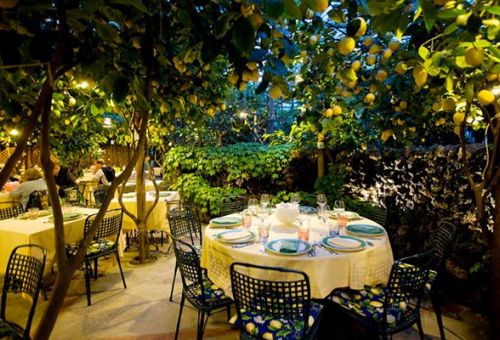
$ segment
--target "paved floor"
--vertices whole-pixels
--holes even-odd
[[[130,262],[136,254],[134,250],[125,253],[123,262],[128,289],[124,289],[116,266],[113,259],[106,260],[99,266],[100,274],[98,280],[91,283],[93,306],[87,307],[83,276],[79,271],[74,277],[57,323],[52,335],[52,339],[99,339],[122,340],[143,339],[148,340],[173,339],[179,308],[181,284],[178,276],[173,302],[168,301],[175,260],[172,252],[165,256],[166,247],[165,245],[157,254],[157,260],[152,263],[144,265],[135,265]],[[447,339],[486,339],[487,325],[478,315],[463,307],[454,318],[444,316]],[[205,334],[205,339],[239,339],[239,331],[231,327],[226,320],[226,313],[222,312],[210,317]],[[351,339],[360,337],[344,322],[330,319],[325,320],[321,338],[331,338],[330,334],[344,333],[341,338]],[[196,311],[190,307],[185,307],[182,317],[180,339],[194,339],[196,335]],[[422,314],[424,329],[428,339],[438,338],[438,332],[433,312],[423,309]],[[414,329],[395,335],[394,339],[418,339],[418,334]],[[38,324],[39,317],[48,303],[42,300],[38,304],[34,327]]]

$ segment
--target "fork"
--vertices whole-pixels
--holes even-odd
[[[315,250],[316,244],[313,244],[311,249],[308,253],[309,258],[310,257],[314,257],[316,256],[316,252]]]

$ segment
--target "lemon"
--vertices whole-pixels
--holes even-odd
[[[245,327],[247,332],[251,334],[253,334],[254,330],[256,330],[256,326],[252,322],[248,322],[250,323],[247,323]]]
[[[371,54],[378,54],[381,50],[382,52],[382,47],[380,45],[374,44],[370,47],[369,52]]]
[[[367,25],[365,20],[361,17],[358,17],[353,20],[353,22],[356,21],[360,22],[359,23],[359,27],[355,34],[353,35],[356,37],[360,37],[364,35],[366,33],[367,29]]]
[[[280,329],[282,327],[282,323],[278,320],[271,320],[269,324],[270,327],[276,330]]]
[[[372,54],[368,54],[370,55],[367,55],[366,59],[366,63],[370,65],[374,65],[376,61],[376,56]]]
[[[381,138],[383,142],[385,142],[391,137],[394,135],[394,131],[391,129],[387,130],[386,130],[382,132]]]
[[[240,10],[242,15],[245,17],[247,17],[253,14],[254,10],[254,5],[251,5],[241,4]]]
[[[400,48],[401,44],[399,41],[393,40],[389,42],[388,46],[392,51],[396,51]]]
[[[382,54],[382,59],[386,60],[390,58],[392,56],[393,52],[393,50],[389,48],[388,48],[384,50]]]
[[[333,115],[333,111],[330,107],[329,109],[326,109],[323,113],[324,116],[328,118],[329,118]]]
[[[364,98],[364,102],[367,104],[370,104],[374,102],[375,100],[375,95],[371,93],[367,93],[369,94],[366,94]]]
[[[478,92],[476,97],[482,105],[487,105],[491,104],[495,100],[495,96],[494,95],[491,91],[487,90],[482,90]]]
[[[432,110],[435,111],[440,111],[441,109],[441,102],[435,102],[432,106]]]
[[[439,119],[435,121],[435,126],[437,127],[442,125],[446,123],[446,120],[443,118],[439,118]]]
[[[192,103],[194,105],[196,105],[198,101],[198,99],[196,95],[194,94],[192,94],[188,96],[188,101]]]
[[[226,110],[226,105],[227,104],[223,103],[221,105],[221,110],[224,111]]]
[[[307,51],[303,50],[302,50],[300,54],[302,58],[306,58],[308,56]]]
[[[498,74],[494,73],[490,73],[492,72],[488,73],[486,76],[486,79],[491,82],[491,81],[495,81],[498,77]]]
[[[344,37],[339,43],[338,48],[339,52],[343,55],[346,55],[353,51],[353,50],[355,46],[355,40],[351,37]]]
[[[333,110],[333,114],[335,114],[337,116],[341,114],[342,112],[342,108],[338,105],[334,105],[332,109]]]
[[[421,65],[417,65],[413,70],[413,75],[415,82],[418,87],[423,87],[427,81],[428,74],[426,69],[422,66]]]
[[[330,56],[333,56],[334,55],[334,51],[336,51],[331,47],[327,50],[327,54]]]
[[[257,63],[255,62],[248,62],[247,61],[246,66],[248,69],[254,71],[252,70],[257,70]]]
[[[403,102],[402,100],[399,104],[399,107],[402,109],[406,109],[407,107],[407,102],[403,100]]]
[[[388,75],[386,71],[384,70],[378,70],[375,76],[375,79],[380,82],[382,82],[386,79]]]
[[[446,98],[442,101],[441,105],[444,111],[451,111],[455,109],[456,104],[454,99],[450,97],[447,98]]]
[[[140,37],[136,36],[135,36],[131,38],[132,46],[136,49],[140,49],[141,47],[141,42]]]
[[[457,16],[455,20],[455,23],[459,26],[467,26],[467,24],[468,20],[472,13],[473,12],[469,12],[469,13],[462,14]]]
[[[362,43],[363,45],[368,47],[368,46],[372,45],[373,39],[372,37],[365,37]]]
[[[471,46],[465,50],[465,59],[466,63],[472,66],[477,66],[482,64],[484,59],[484,53],[483,49]]]
[[[314,6],[316,10],[316,11],[320,12],[324,12],[328,7],[329,5],[329,1],[327,0],[314,0]]]
[[[309,38],[309,45],[313,45],[317,43],[316,42],[318,41],[318,36],[316,35],[311,35]]]
[[[397,124],[400,126],[404,125],[406,123],[405,120],[398,118],[397,120]]]
[[[280,87],[275,85],[269,90],[269,94],[272,99],[276,99],[282,96],[282,92]]]
[[[465,114],[462,112],[456,112],[453,116],[453,120],[455,125],[460,125],[463,121],[465,117]]]
[[[310,10],[312,9],[307,9],[307,10],[305,15],[307,19],[312,19],[314,16],[314,11]]]
[[[356,60],[352,62],[351,67],[354,71],[358,71],[359,70],[361,66],[361,62],[358,60]]]
[[[459,136],[460,136],[460,126],[455,126],[454,129],[453,128],[455,134]]]
[[[241,81],[238,86],[238,89],[241,93],[246,87],[246,82],[242,81]]]
[[[395,69],[396,72],[401,75],[405,74],[408,68],[407,64],[406,63],[401,61],[396,64]]]
[[[229,76],[229,80],[231,84],[236,85],[236,82],[237,84],[239,78],[239,74],[235,72],[234,72]]]
[[[18,123],[21,121],[21,116],[19,115],[17,115],[11,118],[11,120],[12,122],[17,124]],[[53,110],[56,111],[58,110]]]
[[[352,89],[356,87],[357,83],[356,79],[355,81],[351,81],[343,82],[346,87],[350,89]]]
[[[211,107],[209,107],[206,111],[207,114],[211,117],[213,117],[215,114],[215,110]]]
[[[371,86],[370,84],[369,91],[372,92],[376,92],[377,90],[377,85],[373,84]]]
[[[262,339],[267,340],[273,340],[273,334],[269,332],[267,332],[262,335]]]
[[[414,127],[409,127],[408,130],[413,133],[417,132],[416,131],[416,128]]]
[[[69,119],[65,119],[64,122],[65,125],[70,125],[70,120]]]
[[[72,106],[76,105],[76,99],[74,97],[70,97],[68,100],[68,106],[70,107],[74,107]]]

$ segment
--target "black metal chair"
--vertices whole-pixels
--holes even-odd
[[[218,215],[222,216],[229,215],[234,213],[238,213],[242,211],[246,208],[246,201],[245,196],[233,196],[229,197],[224,197],[221,201],[221,205],[220,214]]]
[[[170,228],[170,235],[175,238],[181,240],[187,240],[192,245],[199,255],[201,254],[202,238],[202,226],[197,209],[191,206],[186,206],[182,208],[170,211],[167,216]],[[173,294],[178,266],[176,262],[169,300],[172,301]],[[196,239],[199,239],[199,245],[196,244]]]
[[[327,299],[333,302],[333,306],[352,319],[361,323],[372,333],[385,337],[396,333],[408,328],[416,323],[422,340],[424,336],[419,311],[422,297],[428,278],[429,269],[433,256],[433,250],[401,259],[393,264],[387,285],[382,285],[371,287],[366,285],[364,290],[338,289],[333,291]]]
[[[382,226],[385,226],[387,217],[387,209],[384,207],[379,205],[375,205],[371,204],[369,208],[363,213],[364,217],[365,217],[377,223]]]
[[[93,276],[96,281],[97,279],[98,258],[114,254],[120,271],[122,281],[125,289],[127,288],[122,268],[118,250],[119,242],[119,236],[122,228],[123,212],[121,209],[114,209],[108,211],[99,225],[93,241],[88,248],[84,261],[84,273],[86,289],[87,300],[89,307],[91,304],[91,300],[90,277]],[[84,228],[84,237],[88,232],[97,214],[87,216]],[[80,244],[73,244],[66,247],[67,252],[70,256],[76,254]],[[94,262],[94,272],[92,273],[91,263]]]
[[[76,205],[83,201],[83,196],[80,192],[78,188],[79,187],[71,187],[73,188],[69,188],[63,189],[64,194],[63,196],[59,196],[65,198],[68,203],[71,204]]]
[[[309,278],[306,273],[284,268],[268,267],[236,262],[230,266],[232,290],[238,316],[238,322],[240,327],[242,339],[267,339],[272,338],[295,339],[311,339],[315,337],[321,316],[322,305],[311,301]],[[273,281],[258,277],[272,277]]]
[[[11,218],[16,217],[24,212],[23,206],[20,202],[8,201],[10,202],[5,201],[7,202],[0,202],[0,220],[3,220]]]
[[[49,201],[48,193],[47,190],[37,190],[30,193],[26,207],[26,211],[31,208],[38,208],[41,210],[46,209],[50,206]]]
[[[180,325],[184,304],[186,299],[198,310],[197,339],[201,340],[207,323],[208,318],[213,311],[219,309],[226,308],[228,320],[230,317],[230,306],[232,302],[225,294],[224,291],[216,286],[207,278],[206,273],[200,266],[199,256],[196,250],[193,246],[172,236],[173,245],[177,263],[181,275],[183,287],[179,314],[176,329],[175,339],[178,339]]]
[[[455,236],[456,230],[456,226],[451,223],[443,221],[439,223],[438,228],[435,233],[431,237],[431,242],[434,252],[433,260],[431,265],[431,269],[429,273],[429,281],[425,291],[430,296],[440,332],[441,339],[445,339],[445,336],[441,313],[441,297],[444,284],[445,262],[449,252],[450,246]]]
[[[95,204],[96,207],[100,207],[107,195],[107,188],[101,187],[97,188],[93,191],[93,192]]]
[[[12,251],[10,255],[4,279],[0,313],[0,338],[30,339],[30,331],[41,287],[46,258],[46,249],[34,244],[16,246]],[[13,322],[7,321],[6,316],[6,308],[8,299],[11,295],[21,293],[23,298],[29,297],[31,303],[24,328]]]

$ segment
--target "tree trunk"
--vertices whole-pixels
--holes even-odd
[[[320,133],[317,138],[317,147],[318,151],[317,156],[318,178],[324,177],[325,173],[325,159],[324,140],[324,136]]]
[[[137,209],[136,213],[137,221],[137,225],[139,236],[139,257],[140,263],[145,263],[149,258],[149,246],[148,231],[145,218],[146,216],[145,183],[144,176],[144,166],[145,156],[143,151],[137,160],[136,167],[136,183]]]
[[[493,234],[491,246],[491,275],[492,299],[492,317],[491,332],[492,330],[491,339],[496,338],[496,335],[500,334],[500,188],[496,187],[495,190],[495,217]]]

